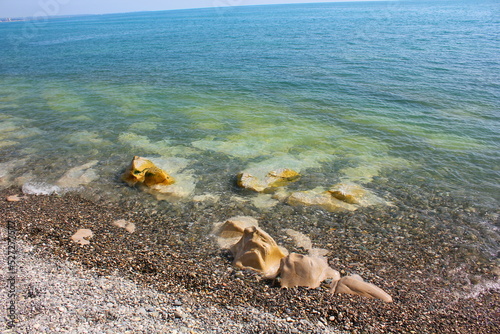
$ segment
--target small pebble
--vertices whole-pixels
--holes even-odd
[[[21,201],[22,198],[17,195],[13,195],[9,196],[5,199],[9,202],[16,202]]]

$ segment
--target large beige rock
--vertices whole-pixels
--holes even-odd
[[[240,187],[258,192],[273,192],[276,188],[285,186],[292,182],[296,181],[300,178],[300,174],[290,169],[282,168],[269,172],[264,178],[260,178],[249,173],[245,172],[238,174],[237,179],[237,183]]]
[[[280,272],[280,282],[282,287],[290,288],[300,286],[312,288],[316,288],[320,286],[321,282],[327,279],[332,279],[332,281],[338,281],[340,278],[340,273],[337,271],[329,267],[326,259],[321,257],[308,256],[295,253],[291,253],[286,257],[281,260],[279,272]]]
[[[229,219],[222,223],[216,223],[211,233],[216,236],[218,245],[222,248],[227,249],[231,247],[237,243],[243,235],[246,228],[254,226],[258,228],[258,222],[255,218],[247,216],[236,216]]]
[[[346,276],[342,278],[338,281],[332,281],[330,293],[342,293],[349,294],[358,295],[371,298],[376,298],[382,300],[386,302],[393,302],[392,297],[384,291],[378,287],[370,283],[365,282],[359,275],[354,275],[350,276]]]
[[[289,196],[287,201],[289,205],[296,206],[315,206],[320,207],[326,210],[331,212],[342,211],[353,211],[357,209],[357,206],[347,203],[336,198],[332,196],[330,192],[324,191],[311,190],[307,191],[294,192]]]
[[[163,186],[167,186],[175,183],[175,179],[163,170],[157,167],[153,162],[148,159],[137,156],[135,156],[127,170],[126,170],[122,176],[122,179],[131,186],[132,186],[138,183],[142,183],[148,187],[150,187],[158,185]]]
[[[233,246],[231,248],[234,258],[233,264],[240,268],[249,268],[257,271],[263,274],[264,277],[269,278],[274,278],[278,273],[281,259],[286,256],[285,251],[279,247],[271,236],[258,227],[253,226],[245,229],[243,235],[239,241]]]

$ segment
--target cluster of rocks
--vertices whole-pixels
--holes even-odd
[[[268,171],[265,175],[257,176],[247,172],[242,172],[237,175],[237,186],[265,195],[276,202],[281,201],[293,206],[315,206],[330,211],[353,211],[360,207],[382,204],[389,204],[368,190],[359,185],[350,182],[338,183],[327,189],[319,188],[303,191],[287,192],[285,187],[291,183],[298,181],[302,176],[292,169],[284,168]],[[144,191],[154,194],[159,199],[168,199],[174,197],[180,198],[191,193],[189,192],[179,192],[179,187],[175,188],[176,180],[162,169],[157,167],[152,161],[141,157],[135,156],[128,168],[122,176],[123,180],[131,186],[139,185]]]
[[[233,264],[238,268],[255,270],[265,278],[277,278],[283,288],[303,287],[316,288],[327,279],[331,280],[330,287],[330,293],[342,293],[353,294],[373,298],[377,298],[386,302],[392,302],[392,297],[376,286],[366,282],[358,275],[341,277],[340,273],[329,266],[326,258],[318,255],[304,255],[296,253],[290,253],[284,248],[279,246],[272,237],[258,226],[257,220],[251,217],[233,217],[224,222],[215,225],[213,233],[217,236],[219,245],[230,250],[234,257]]]
[[[293,182],[298,181],[301,176],[298,172],[286,168],[270,171],[263,179],[246,172],[238,174],[238,185],[243,188],[255,191],[259,193],[272,194],[272,198],[281,201],[283,201],[293,206],[314,206],[322,208],[328,211],[353,211],[360,207],[362,207],[379,204],[389,204],[361,186],[350,182],[338,183],[326,190],[322,188],[317,188],[312,190],[288,192],[282,188]]]
[[[221,224],[217,224],[213,233],[218,236],[218,242],[221,247],[230,249],[234,257],[233,263],[236,267],[249,269],[257,271],[265,278],[271,279],[278,278],[282,287],[289,288],[300,286],[311,288],[318,288],[324,280],[330,280],[330,292],[354,294],[373,298],[377,298],[387,302],[392,302],[392,298],[384,291],[372,284],[363,281],[361,277],[357,275],[341,277],[339,272],[329,267],[327,259],[317,253],[306,255],[295,253],[290,254],[285,248],[278,246],[274,239],[258,226],[257,220],[251,217],[235,217]],[[264,177],[257,177],[247,172],[243,172],[237,175],[237,186],[260,193],[269,194],[292,205],[304,205],[317,206],[330,211],[343,210],[355,210],[360,206],[366,206],[383,201],[359,185],[343,183],[335,185],[326,191],[318,190],[300,191],[289,193],[277,190],[299,180],[301,176],[298,172],[285,168],[269,171]],[[159,194],[173,194],[172,185],[177,181],[162,169],[157,167],[151,160],[136,156],[121,178],[132,187],[138,185],[147,192]]]

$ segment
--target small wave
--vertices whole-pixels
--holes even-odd
[[[489,291],[494,292],[500,292],[500,279],[496,279],[498,280],[487,280],[480,283],[472,286],[470,292],[466,293],[460,297],[467,299],[473,298],[473,299],[477,298],[482,294]]]
[[[31,182],[24,184],[22,187],[22,191],[24,194],[39,195],[46,195],[59,194],[62,192],[60,187],[42,182]]]

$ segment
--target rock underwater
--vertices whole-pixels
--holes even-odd
[[[325,191],[315,190],[308,191],[301,191],[292,193],[288,198],[287,201],[288,204],[294,206],[316,206],[331,212],[340,211],[353,211],[357,209],[357,206],[342,201],[332,196],[329,192]]]
[[[360,207],[366,207],[376,205],[391,205],[391,204],[359,185],[347,182],[345,183],[339,183],[326,190],[319,188],[307,191],[300,191],[292,193],[287,199],[287,203],[293,206],[317,206],[331,212],[344,211],[352,211],[356,210]]]
[[[276,188],[285,186],[291,183],[296,181],[300,178],[300,174],[290,169],[286,168],[282,168],[269,172],[263,179],[246,172],[239,173],[237,176],[237,183],[240,187],[262,193],[266,193],[273,192]]]

